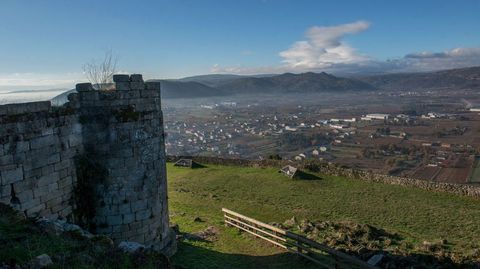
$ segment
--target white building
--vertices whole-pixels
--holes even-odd
[[[348,126],[339,124],[330,124],[330,127],[334,129],[343,129],[348,128]]]
[[[344,119],[345,122],[356,122],[356,118],[352,118],[350,119]]]
[[[375,113],[374,114],[370,114],[364,115],[366,116],[361,119],[368,120],[385,120],[389,118],[389,114],[385,114]]]

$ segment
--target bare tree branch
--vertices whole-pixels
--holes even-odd
[[[105,52],[104,59],[100,62],[95,61],[97,60],[92,60],[92,61],[83,65],[83,70],[89,82],[91,82],[95,89],[99,90],[103,89],[107,89],[113,81],[113,76],[116,72],[118,58],[113,54],[111,49]]]

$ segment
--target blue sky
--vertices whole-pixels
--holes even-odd
[[[338,1],[228,0],[210,1],[190,0],[124,1],[88,0],[76,1],[54,0],[1,0],[0,8],[0,87],[65,85],[82,79],[82,64],[101,57],[110,48],[118,57],[120,71],[142,73],[148,78],[175,78],[191,75],[213,73],[269,73],[317,71],[345,72],[418,71],[480,65],[480,1]]]

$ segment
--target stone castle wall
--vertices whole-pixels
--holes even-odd
[[[77,117],[72,110],[64,109],[53,110],[48,102],[35,102],[31,103],[4,105],[0,107],[0,202],[10,204],[15,208],[25,213],[26,216],[67,217],[71,215],[72,211],[71,197],[76,179],[76,172],[74,164],[74,157],[83,152],[81,131],[81,127],[77,121]]]
[[[115,75],[114,79],[116,86],[116,91],[96,91],[92,89],[90,84],[77,85],[78,96],[71,96],[73,105],[79,107],[79,116],[83,122],[83,143],[87,156],[95,156],[95,160],[100,166],[105,168],[107,173],[103,182],[99,182],[96,188],[97,195],[95,221],[97,232],[108,234],[114,239],[119,239],[147,243],[154,242],[171,242],[171,235],[165,227],[169,228],[165,158],[163,121],[160,96],[160,84],[153,82],[144,83],[141,75]]]
[[[160,83],[144,82],[141,75],[114,75],[115,90],[94,90],[90,83],[77,84],[77,92],[69,95],[69,102],[61,108],[52,108],[49,102],[42,102],[5,105],[0,107],[0,202],[10,204],[30,217],[39,216],[68,218],[88,224],[95,232],[108,235],[116,241],[134,241],[150,245],[170,254],[175,247],[175,239],[169,227],[163,124],[160,95]],[[87,160],[88,166],[82,165],[82,160]],[[101,173],[92,169],[101,169]]]

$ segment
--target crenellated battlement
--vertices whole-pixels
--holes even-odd
[[[26,103],[14,104],[0,105],[0,116],[6,116],[10,115],[10,116],[14,115],[30,113],[42,112],[46,112],[50,111],[51,107],[51,103],[48,101],[41,101],[39,102],[34,102]]]
[[[114,88],[107,90],[97,90],[89,83],[76,84],[76,92],[68,96],[69,102],[60,108],[52,108],[49,102],[40,102],[4,105],[0,106],[0,202],[10,204],[28,216],[44,216],[52,218],[66,218],[87,224],[98,233],[107,234],[117,241],[126,240],[155,245],[169,254],[175,249],[174,237],[169,228],[163,122],[160,94],[160,83],[143,81],[142,74],[114,75]],[[91,177],[82,159],[88,159],[88,165],[106,171]],[[89,199],[86,204],[82,199]]]

